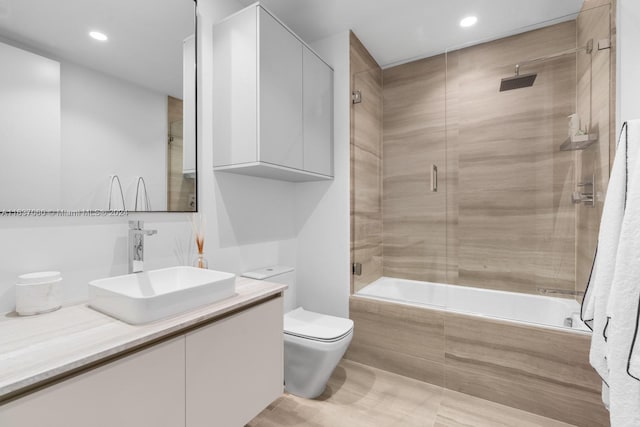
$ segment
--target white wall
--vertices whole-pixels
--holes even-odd
[[[127,210],[134,211],[137,177],[142,176],[145,181],[152,210],[167,210],[167,95],[144,88],[138,85],[64,61],[61,64],[61,82],[62,166],[61,170],[62,198],[59,208],[68,209],[107,209],[109,175],[117,174],[122,184]],[[121,202],[111,206],[116,209],[122,209]]]
[[[623,122],[632,119],[640,119],[640,25],[640,2],[636,0],[618,0],[617,23],[617,127],[618,131]]]
[[[349,33],[345,32],[311,44],[312,46],[334,69],[334,180],[329,182],[304,183],[296,184],[296,224],[298,236],[298,250],[297,291],[298,303],[308,309],[337,316],[348,317],[348,305],[350,274],[350,186],[349,182],[350,166],[350,100]]]
[[[54,209],[59,207],[60,195],[60,157],[61,153],[60,134],[60,63],[0,42],[0,118],[0,209],[24,208],[41,209]]]
[[[0,209],[106,209],[109,179],[110,174],[118,174],[125,192],[127,208],[133,211],[137,176],[145,178],[152,209],[161,211],[167,208],[167,95],[66,61],[56,61],[0,42],[0,57],[4,65],[0,70],[0,115],[2,119],[0,137],[3,142],[0,160],[0,182],[11,183],[2,187],[0,195]],[[114,208],[124,209],[119,202]]]
[[[0,313],[13,310],[15,300],[14,285],[16,277],[20,274],[37,271],[56,270],[62,272],[63,280],[64,301],[69,302],[83,300],[87,298],[87,282],[94,279],[127,273],[127,219],[144,219],[146,227],[159,229],[158,235],[148,238],[145,255],[147,268],[156,268],[178,264],[178,258],[175,253],[178,246],[176,239],[184,241],[190,235],[190,227],[183,218],[175,214],[147,214],[145,215],[131,215],[127,218],[89,217],[74,218],[50,217],[0,217]]]
[[[238,176],[214,176],[212,170],[211,127],[212,99],[207,94],[211,93],[211,24],[241,7],[235,0],[199,0],[200,17],[199,28],[201,39],[199,50],[200,71],[199,80],[199,132],[198,137],[199,207],[207,219],[205,250],[211,268],[239,273],[246,270],[273,264],[296,265],[296,228],[294,223],[295,195],[295,184]],[[56,269],[63,273],[65,300],[69,302],[86,299],[88,280],[127,273],[127,219],[141,219],[145,221],[145,228],[158,229],[158,234],[146,239],[145,265],[147,269],[177,265],[190,260],[189,251],[193,252],[189,219],[185,214],[132,214],[127,218],[12,218],[0,217],[0,313],[13,310],[15,296],[13,288],[17,275],[28,272]]]

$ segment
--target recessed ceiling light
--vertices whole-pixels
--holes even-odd
[[[108,37],[103,33],[96,31],[92,31],[88,34],[94,39],[100,41],[107,41],[108,39]]]
[[[477,18],[476,16],[467,16],[460,21],[460,26],[463,27],[468,27],[472,26],[476,24],[478,19]]]

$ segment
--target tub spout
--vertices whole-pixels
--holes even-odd
[[[537,288],[538,292],[545,295],[563,295],[576,296],[580,296],[584,295],[584,291],[571,290],[567,289],[544,288]]]

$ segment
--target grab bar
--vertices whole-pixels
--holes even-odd
[[[585,292],[583,291],[579,291],[563,289],[547,288],[537,288],[538,292],[542,294],[555,294],[562,295],[581,296],[585,294]]]

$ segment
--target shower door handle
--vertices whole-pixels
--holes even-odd
[[[438,170],[436,165],[432,164],[431,167],[431,192],[437,192],[438,190]]]

